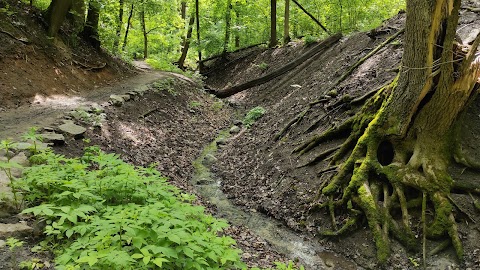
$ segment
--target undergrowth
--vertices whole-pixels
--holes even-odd
[[[153,167],[145,168],[132,166],[119,159],[117,155],[104,153],[97,147],[89,147],[82,158],[69,159],[49,151],[35,155],[30,159],[38,165],[25,169],[23,178],[16,183],[23,190],[25,199],[31,207],[22,212],[31,213],[46,222],[45,232],[47,236],[42,246],[53,250],[56,256],[56,269],[211,269],[225,269],[246,268],[240,260],[240,250],[236,249],[234,239],[220,234],[228,224],[205,213],[203,207],[191,205],[194,196],[182,193],[170,184]]]
[[[256,107],[252,109],[246,114],[246,115],[243,121],[243,123],[245,126],[245,127],[249,128],[260,118],[265,114],[266,110],[262,107]]]

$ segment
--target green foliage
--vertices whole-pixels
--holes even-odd
[[[22,269],[33,270],[38,269],[42,269],[46,266],[49,267],[40,259],[36,258],[32,258],[32,259],[20,262],[19,267]]]
[[[318,41],[318,38],[310,35],[308,35],[304,37],[304,41],[305,45],[310,45]]]
[[[39,154],[45,163],[26,169],[21,184],[25,192],[25,199],[32,205],[23,213],[31,213],[46,221],[46,240],[56,253],[57,269],[172,269],[241,268],[245,266],[240,262],[239,250],[232,248],[236,242],[229,237],[219,235],[228,224],[204,213],[203,207],[190,205],[195,196],[181,193],[178,189],[170,185],[153,167],[145,168],[132,166],[120,160],[117,155],[104,153],[96,147],[89,147],[82,158],[69,159],[49,151]]]
[[[262,107],[256,107],[252,109],[246,114],[246,115],[243,121],[243,124],[246,126],[244,127],[250,128],[253,124],[254,123],[265,114],[266,110]]]
[[[276,267],[273,269],[278,270],[304,270],[304,267],[302,266],[298,267],[291,261],[289,261],[288,264],[286,264],[282,262],[277,262],[275,263]],[[260,270],[260,268],[254,267],[249,270]],[[266,269],[263,270],[274,270],[270,268]]]
[[[174,84],[175,86],[175,80],[172,78],[167,78],[154,82],[152,85],[153,89],[157,91],[166,91],[172,95],[175,96],[179,94],[175,91],[175,89]]]
[[[38,152],[38,147],[37,143],[40,142],[44,141],[43,140],[42,136],[39,134],[37,134],[38,128],[36,127],[31,127],[23,136],[22,134],[22,139],[26,141],[32,141],[33,143],[33,145],[31,149],[30,149],[33,154],[37,154]]]
[[[9,250],[13,252],[14,251],[20,247],[22,247],[24,244],[24,242],[12,237],[9,238],[8,237],[5,243],[9,248]]]
[[[269,66],[267,63],[263,62],[258,65],[259,69],[261,69],[263,71],[267,70]]]

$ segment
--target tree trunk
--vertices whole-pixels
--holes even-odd
[[[198,54],[198,67],[200,72],[202,72],[203,68],[202,56],[201,47],[200,40],[201,42],[200,35],[200,30],[199,11],[199,0],[195,0],[195,14],[196,26],[197,36]]]
[[[276,25],[276,0],[270,0],[271,17],[270,18],[270,36],[269,47],[272,48],[276,46],[277,44]]]
[[[125,50],[127,44],[129,31],[131,25],[131,21],[133,16],[134,10],[134,4],[132,3],[129,15],[127,22],[127,25],[125,33],[122,47],[122,51],[126,51]]]
[[[187,3],[186,1],[182,1],[181,4],[181,12],[180,10],[182,20],[185,21],[186,17],[186,13]]]
[[[144,47],[143,54],[143,58],[146,59],[147,59],[148,55],[148,34],[146,30],[145,15],[145,8],[143,4],[140,13],[140,19],[143,35]]]
[[[235,48],[237,48],[237,50],[240,46],[240,27],[241,23],[240,14],[240,9],[238,1],[235,5],[235,16],[236,20],[235,21],[237,28],[237,29],[235,32]]]
[[[72,5],[72,0],[52,0],[46,12],[46,16],[48,23],[48,29],[47,33],[49,37],[55,37],[64,21],[66,16]]]
[[[120,41],[122,26],[123,22],[124,6],[124,0],[119,0],[119,10],[117,23],[116,34],[113,46],[113,52],[116,53],[118,52],[118,49]]]
[[[185,38],[184,39],[184,43],[182,49],[182,53],[178,61],[178,67],[183,70],[184,68],[185,59],[186,59],[190,45],[192,33],[193,31],[193,27],[195,19],[195,14],[192,14],[189,21],[187,33]]]
[[[291,38],[290,39],[289,29],[290,11],[290,0],[285,0],[285,6],[284,25],[284,44],[286,44],[290,42]]]
[[[98,29],[100,10],[100,3],[95,0],[93,0],[89,2],[89,5],[87,17],[87,18],[83,32],[83,36],[85,40],[91,44],[94,47],[98,49],[100,48],[100,41],[98,33]]]
[[[377,93],[352,119],[345,122],[351,131],[350,136],[331,159],[331,165],[341,162],[350,148],[351,153],[343,163],[338,173],[321,192],[329,201],[325,205],[344,207],[349,204],[364,213],[376,244],[378,261],[385,262],[390,254],[390,236],[395,237],[408,248],[419,248],[412,224],[423,224],[423,237],[434,238],[449,236],[459,258],[464,254],[449,196],[454,183],[447,170],[449,162],[454,159],[466,166],[473,166],[462,154],[455,142],[456,126],[459,116],[474,95],[474,89],[480,74],[478,62],[474,62],[475,53],[480,42],[479,35],[468,52],[463,52],[454,40],[461,0],[407,0],[407,17],[404,41],[404,52],[401,71],[394,82]],[[426,220],[410,213],[407,204],[412,200],[422,199],[434,216]],[[336,229],[335,212],[330,208],[334,231],[326,234],[336,235],[361,219],[354,213],[341,229]],[[320,136],[331,136],[336,132],[334,128]],[[400,205],[400,217],[395,216],[397,211],[393,205]],[[418,210],[425,218],[426,206]],[[309,146],[305,145],[298,148],[304,153]],[[336,194],[340,199],[334,201]]]
[[[225,17],[226,24],[225,31],[225,37],[223,49],[223,50],[224,55],[227,51],[230,38],[231,26],[231,15],[232,5],[231,1],[233,0],[227,0],[226,14]]]
[[[293,0],[291,1],[295,4],[308,16],[319,26],[328,34],[330,34],[330,33],[323,24],[319,21],[310,13],[301,5],[300,4],[297,0]]]

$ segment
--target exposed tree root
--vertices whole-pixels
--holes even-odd
[[[11,38],[16,40],[24,44],[28,44],[31,42],[28,39],[23,37],[19,38],[16,37],[12,34],[6,31],[0,29],[0,33],[2,33],[10,37]]]
[[[327,93],[335,88],[349,76],[354,70],[379,51],[394,40],[401,34],[405,31],[403,28],[375,48],[369,53],[363,57],[350,67],[342,75],[326,92]],[[310,103],[305,110],[300,113],[294,118],[288,122],[286,126],[278,133],[275,135],[274,140],[277,141],[287,134],[291,127],[299,123],[304,117],[316,104],[321,103],[329,101],[323,97]],[[374,91],[370,92],[363,96],[356,99],[352,99],[348,100],[343,98],[340,102],[349,102],[358,103],[366,99],[375,92],[378,92],[379,90]],[[382,87],[382,89],[386,87]]]

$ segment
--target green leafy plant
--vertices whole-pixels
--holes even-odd
[[[264,270],[300,270],[304,270],[304,267],[302,266],[297,267],[294,262],[290,261],[288,261],[288,263],[279,262],[275,262],[275,268],[271,268],[263,269]],[[254,267],[249,270],[261,270],[260,268]]]
[[[169,93],[174,96],[178,95],[178,94],[175,90],[174,86],[175,84],[175,80],[172,78],[166,78],[153,83],[152,86],[154,90],[161,91],[166,91]]]
[[[16,185],[15,181],[16,179],[13,174],[13,169],[22,169],[23,167],[18,163],[11,160],[10,150],[14,147],[14,142],[10,140],[2,140],[0,143],[0,149],[3,149],[6,153],[6,161],[0,160],[0,170],[4,171],[4,172],[9,180],[9,185],[12,190],[13,196],[13,201],[17,209],[20,209],[21,204],[19,196],[19,190]],[[4,198],[7,199],[9,198]]]
[[[265,114],[266,110],[262,107],[256,107],[252,109],[246,114],[246,115],[243,121],[243,124],[246,126],[244,127],[250,128],[253,124],[254,123]]]
[[[239,250],[234,248],[235,242],[232,238],[219,235],[228,224],[205,213],[203,207],[190,205],[195,196],[182,193],[174,187],[152,167],[135,167],[120,160],[117,155],[104,153],[97,147],[89,147],[81,158],[69,159],[49,151],[39,154],[44,162],[26,169],[20,184],[26,193],[25,197],[32,207],[23,211],[45,220],[47,224],[45,228],[46,240],[55,249],[57,269],[72,269],[76,267],[92,269],[172,269],[243,268],[244,264],[240,260]]]
[[[49,264],[42,261],[41,259],[37,258],[31,258],[31,259],[23,261],[19,263],[19,267],[22,269],[33,270],[37,269],[41,269],[44,267],[49,267]]]
[[[40,144],[43,140],[42,136],[39,134],[37,134],[38,128],[36,127],[31,127],[28,132],[22,135],[22,139],[26,141],[32,141],[33,145],[31,149],[30,149],[33,154],[39,153],[38,152],[38,147],[37,143],[40,142]]]
[[[304,37],[304,42],[306,46],[307,44],[307,46],[317,42],[318,40],[318,38],[310,35],[308,35]]]
[[[12,254],[11,258],[12,262],[11,261],[12,266],[16,268],[17,264],[17,257],[18,249],[24,245],[24,241],[21,241],[13,237],[9,237],[5,242],[6,246],[8,246],[9,250]]]
[[[258,65],[259,69],[261,69],[263,71],[267,70],[269,66],[267,63],[263,62]]]
[[[213,110],[217,112],[221,110],[223,108],[224,104],[221,100],[214,102],[211,106]]]

